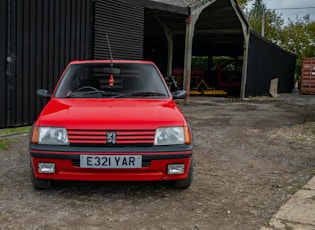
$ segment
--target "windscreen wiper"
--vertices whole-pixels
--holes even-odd
[[[105,92],[106,91],[98,90],[90,90],[92,91],[78,92],[73,92],[69,95],[64,98],[68,98],[81,97],[82,97],[82,96],[94,94],[104,94]]]
[[[135,92],[123,94],[111,97],[114,98],[126,97],[131,96],[131,97],[134,96],[142,96],[146,97],[149,96],[147,97],[152,96],[166,96],[166,94],[161,93],[157,92],[145,91],[141,92],[143,91],[139,92]]]

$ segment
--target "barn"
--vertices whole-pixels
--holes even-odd
[[[3,111],[0,115],[0,128],[32,124],[45,103],[43,99],[36,96],[36,89],[43,88],[52,91],[61,73],[69,61],[73,60],[109,58],[108,41],[110,44],[114,59],[140,59],[153,60],[159,67],[165,76],[174,75],[182,87],[188,91],[187,101],[190,95],[232,94],[242,98],[268,94],[271,80],[278,79],[278,93],[291,92],[293,82],[296,56],[278,47],[254,32],[237,4],[235,0],[78,0],[5,0],[0,2],[0,104]]]

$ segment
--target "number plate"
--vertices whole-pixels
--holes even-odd
[[[85,168],[141,168],[142,166],[142,156],[140,155],[80,155],[80,167]]]

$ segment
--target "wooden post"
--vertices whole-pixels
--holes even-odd
[[[243,61],[242,76],[241,83],[240,98],[244,99],[245,97],[246,85],[247,75],[248,55],[249,44],[250,36],[250,27],[248,23],[241,13],[237,4],[234,0],[230,0],[232,6],[241,23],[244,39],[243,45],[244,43],[243,50]]]
[[[183,83],[183,87],[187,92],[185,102],[187,105],[189,102],[190,80],[191,76],[191,72],[192,52],[193,40],[195,29],[195,25],[199,17],[203,10],[216,1],[217,0],[209,0],[202,2],[201,6],[199,3],[201,2],[201,1],[190,7],[190,14],[188,18],[186,18],[186,26],[185,45],[184,64]]]
[[[167,72],[167,76],[171,76],[172,75],[173,61],[173,34],[172,34],[168,36],[167,35],[168,45],[168,59]]]
[[[185,45],[184,64],[183,83],[183,87],[186,91],[187,92],[185,100],[185,103],[188,104],[189,102],[190,81],[191,75],[191,70],[192,54],[192,50],[194,31],[196,21],[200,14],[194,15],[191,14],[186,20],[186,28]]]

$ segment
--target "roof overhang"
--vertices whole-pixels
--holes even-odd
[[[192,13],[200,10],[202,11],[196,23],[194,35],[193,52],[193,56],[209,56],[214,55],[239,56],[243,56],[244,35],[244,23],[247,24],[247,22],[241,11],[238,7],[234,0],[203,0],[199,1],[193,0],[184,0],[180,6],[165,3],[167,0],[163,2],[142,0],[135,0],[134,3],[144,7],[145,17],[145,26],[144,31],[145,43],[155,46],[156,49],[161,46],[167,47],[167,41],[165,35],[165,27],[172,32],[173,36],[175,55],[176,57],[176,50],[184,50],[187,17]]]

